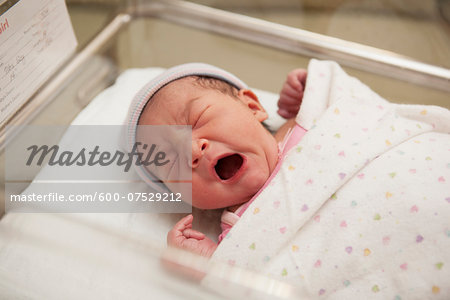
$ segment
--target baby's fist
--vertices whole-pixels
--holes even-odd
[[[302,102],[305,85],[306,84],[307,72],[305,69],[295,69],[289,73],[280,93],[280,97],[278,103],[279,111],[278,109],[278,114],[283,117],[287,119],[292,118],[296,116],[299,110],[301,102]]]
[[[177,222],[173,228],[169,232],[167,236],[167,244],[170,246],[186,250],[203,256],[210,257],[214,252],[217,246],[212,240],[208,238],[202,233],[193,229],[192,228],[193,215],[188,215]]]

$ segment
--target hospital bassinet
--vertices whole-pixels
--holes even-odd
[[[395,53],[246,16],[183,1],[115,1],[113,19],[81,49],[8,121],[8,125],[29,124],[67,125],[102,90],[111,85],[120,73],[131,68],[166,67],[190,61],[200,61],[217,65],[237,74],[251,86],[277,93],[288,71],[295,67],[305,67],[311,57],[334,60],[347,67],[349,73],[359,78],[389,100],[408,103],[419,103],[434,104],[450,108],[450,72],[447,65],[436,66],[420,62]],[[69,214],[50,215],[40,214],[6,214],[0,222],[0,240],[2,259],[0,294],[7,298],[103,298],[130,298],[161,297],[181,298],[242,297],[249,295],[257,298],[295,298],[296,290],[284,283],[245,271],[217,265],[214,270],[217,281],[213,283],[214,293],[183,278],[175,277],[160,265],[160,258],[163,248],[160,240],[152,241],[153,234],[146,234],[146,230],[164,230],[178,215],[170,219],[129,214],[80,216]],[[168,260],[175,259],[179,269],[183,262],[202,271],[206,263],[199,258],[180,258],[182,254],[169,255]],[[2,146],[6,144],[6,132],[15,134],[3,124],[0,137]],[[152,227],[159,222],[161,227]],[[79,6],[71,6],[75,11]]]

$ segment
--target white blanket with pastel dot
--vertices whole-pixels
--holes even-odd
[[[335,63],[312,60],[309,66],[305,94],[297,122],[308,131],[301,141],[285,157],[279,172],[249,207],[218,248],[212,258],[255,270],[286,280],[299,287],[305,300],[322,296],[328,299],[449,299],[450,288],[450,111],[439,107],[390,104],[358,80],[349,76]]]

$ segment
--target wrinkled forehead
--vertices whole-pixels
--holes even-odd
[[[141,115],[139,121],[139,125],[150,125],[157,119],[161,121],[167,118],[168,124],[173,118],[177,119],[181,118],[189,104],[189,102],[198,97],[201,92],[201,87],[195,85],[195,79],[191,77],[187,77],[178,79],[169,83],[157,91],[148,102]]]
[[[153,96],[149,101],[149,103],[158,103],[163,101],[171,104],[175,104],[173,102],[178,100],[188,100],[186,99],[194,96],[201,91],[201,87],[195,84],[195,79],[192,77],[184,77],[171,82],[159,89]]]

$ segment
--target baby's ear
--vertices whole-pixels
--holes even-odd
[[[254,115],[258,120],[259,122],[263,122],[264,121],[268,118],[268,114],[260,103],[257,97],[251,90],[247,89],[240,89],[238,95],[240,99],[248,108],[252,110]]]

